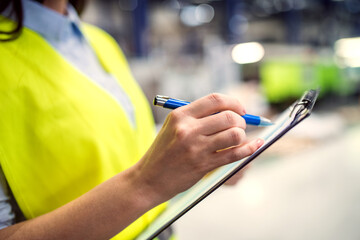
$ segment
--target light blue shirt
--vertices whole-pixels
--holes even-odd
[[[134,114],[133,107],[128,97],[114,77],[107,73],[103,68],[89,43],[85,38],[81,31],[81,23],[77,14],[73,7],[70,4],[67,8],[67,16],[62,15],[48,8],[42,6],[40,3],[28,0],[22,0],[24,8],[24,26],[38,33],[68,61],[79,71],[88,77],[89,81],[92,81],[106,91],[119,103],[119,107],[122,107],[126,113],[130,122],[135,126]],[[1,229],[13,224],[15,217],[13,213],[9,202],[11,198],[7,188],[7,183],[0,165],[0,229]],[[8,16],[5,11],[5,16]]]
[[[89,43],[85,38],[81,31],[81,23],[75,10],[70,4],[67,9],[67,16],[62,15],[50,9],[43,6],[40,3],[28,0],[23,0],[24,8],[24,26],[29,28],[38,33],[42,36],[67,60],[75,66],[79,71],[85,75],[91,80],[111,94],[119,103],[119,104],[125,111],[131,123],[135,126],[133,107],[128,97],[114,77],[106,72],[103,68]]]

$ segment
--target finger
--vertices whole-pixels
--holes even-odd
[[[199,132],[204,135],[211,135],[230,128],[234,127],[238,127],[244,129],[246,128],[246,124],[245,120],[241,116],[234,112],[230,111],[224,111],[220,113],[212,115],[199,119],[197,123],[198,125]]]
[[[195,101],[188,105],[183,107],[185,111],[189,112],[192,116],[196,118],[200,118],[208,116],[212,114],[227,110],[230,110],[238,114],[242,115],[246,114],[245,110],[238,99],[224,95],[216,93],[205,96]]]
[[[264,141],[264,140],[259,138],[250,142],[245,144],[238,147],[235,147],[221,151],[214,153],[214,155],[217,159],[221,159],[221,161],[216,162],[217,166],[215,167],[217,167],[237,161],[254,153],[257,149],[263,145]]]
[[[246,140],[246,135],[244,129],[238,128],[239,127],[234,127],[207,137],[209,140],[209,151],[214,152],[243,144]]]

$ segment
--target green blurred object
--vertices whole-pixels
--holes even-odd
[[[352,92],[351,86],[342,73],[341,69],[331,60],[327,59],[313,59],[306,63],[300,59],[276,59],[264,61],[260,68],[260,75],[262,87],[267,98],[270,103],[280,103],[300,97],[305,90],[319,88],[321,89],[321,95],[328,93],[334,93],[340,95],[346,95]]]

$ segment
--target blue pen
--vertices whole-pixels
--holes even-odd
[[[154,105],[159,106],[170,109],[176,109],[176,108],[190,104],[190,102],[182,100],[171,98],[167,96],[157,95],[154,99]],[[269,126],[274,124],[270,121],[270,120],[263,117],[247,114],[243,115],[242,116],[247,124],[258,126]]]

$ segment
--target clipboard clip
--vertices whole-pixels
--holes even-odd
[[[296,111],[295,116],[293,122],[295,122],[304,118],[308,116],[310,113],[313,107],[318,96],[320,90],[319,89],[313,90],[313,89],[304,93],[304,94],[300,99],[300,100],[296,102],[292,108],[289,118],[290,117],[294,114],[295,110]]]

